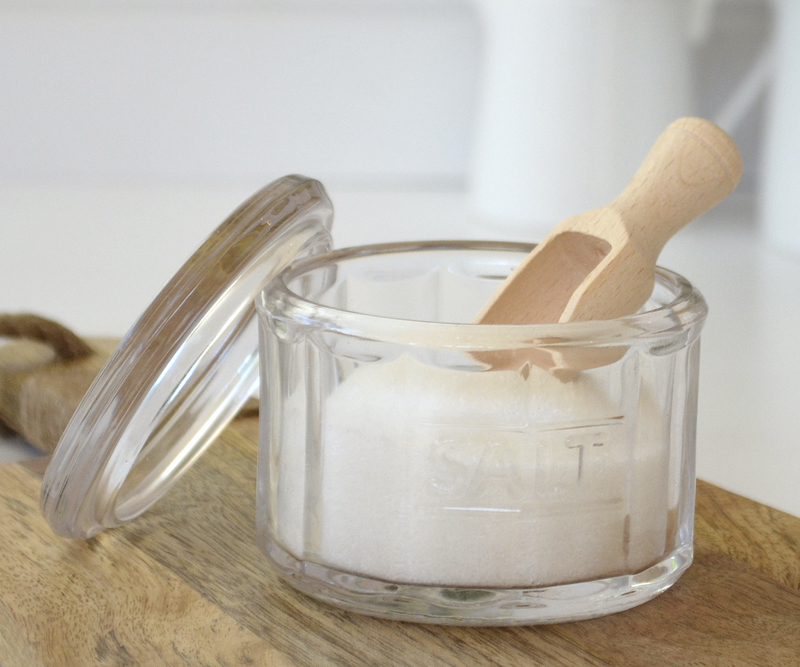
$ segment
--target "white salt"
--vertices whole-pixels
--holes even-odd
[[[652,391],[643,388],[632,403],[623,391],[598,386],[588,373],[567,384],[534,367],[527,379],[511,371],[467,372],[435,368],[405,356],[389,363],[361,365],[325,400],[321,425],[322,453],[317,481],[319,493],[307,494],[307,463],[304,452],[283,450],[281,472],[283,488],[279,534],[286,547],[298,557],[311,559],[362,576],[395,582],[466,587],[529,587],[594,579],[640,570],[659,560],[665,551],[668,512],[667,489],[668,455],[662,418]]]

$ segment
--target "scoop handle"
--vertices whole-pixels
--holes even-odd
[[[742,160],[734,141],[721,129],[706,119],[687,117],[675,121],[668,126],[655,143],[629,185],[610,205],[620,213],[627,229],[638,246],[655,262],[663,246],[674,234],[691,221],[724,199],[737,186],[742,174]]]

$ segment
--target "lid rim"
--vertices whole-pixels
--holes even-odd
[[[56,534],[83,539],[137,516],[158,499],[192,463],[238,411],[258,381],[257,346],[253,300],[263,287],[295,257],[329,250],[333,208],[320,182],[300,176],[288,176],[267,185],[238,207],[177,271],[134,325],[91,386],[63,434],[44,476],[40,507]]]

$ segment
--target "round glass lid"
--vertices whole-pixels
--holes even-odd
[[[261,189],[221,224],[172,278],[132,328],[90,387],[62,436],[44,477],[41,502],[44,513],[55,533],[71,538],[86,538],[135,518],[160,498],[225,427],[258,385],[258,352],[254,299],[269,281],[296,258],[327,251],[331,245],[332,206],[320,182],[299,176],[286,176]]]

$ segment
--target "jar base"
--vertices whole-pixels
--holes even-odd
[[[647,602],[672,586],[692,562],[693,548],[691,544],[676,549],[659,562],[638,573],[582,582],[533,588],[496,589],[400,584],[368,578],[307,561],[298,560],[275,543],[269,541],[264,550],[268,558],[288,583],[301,592],[345,610],[386,619],[410,622],[468,626],[504,626],[546,624],[583,620],[619,612]]]

